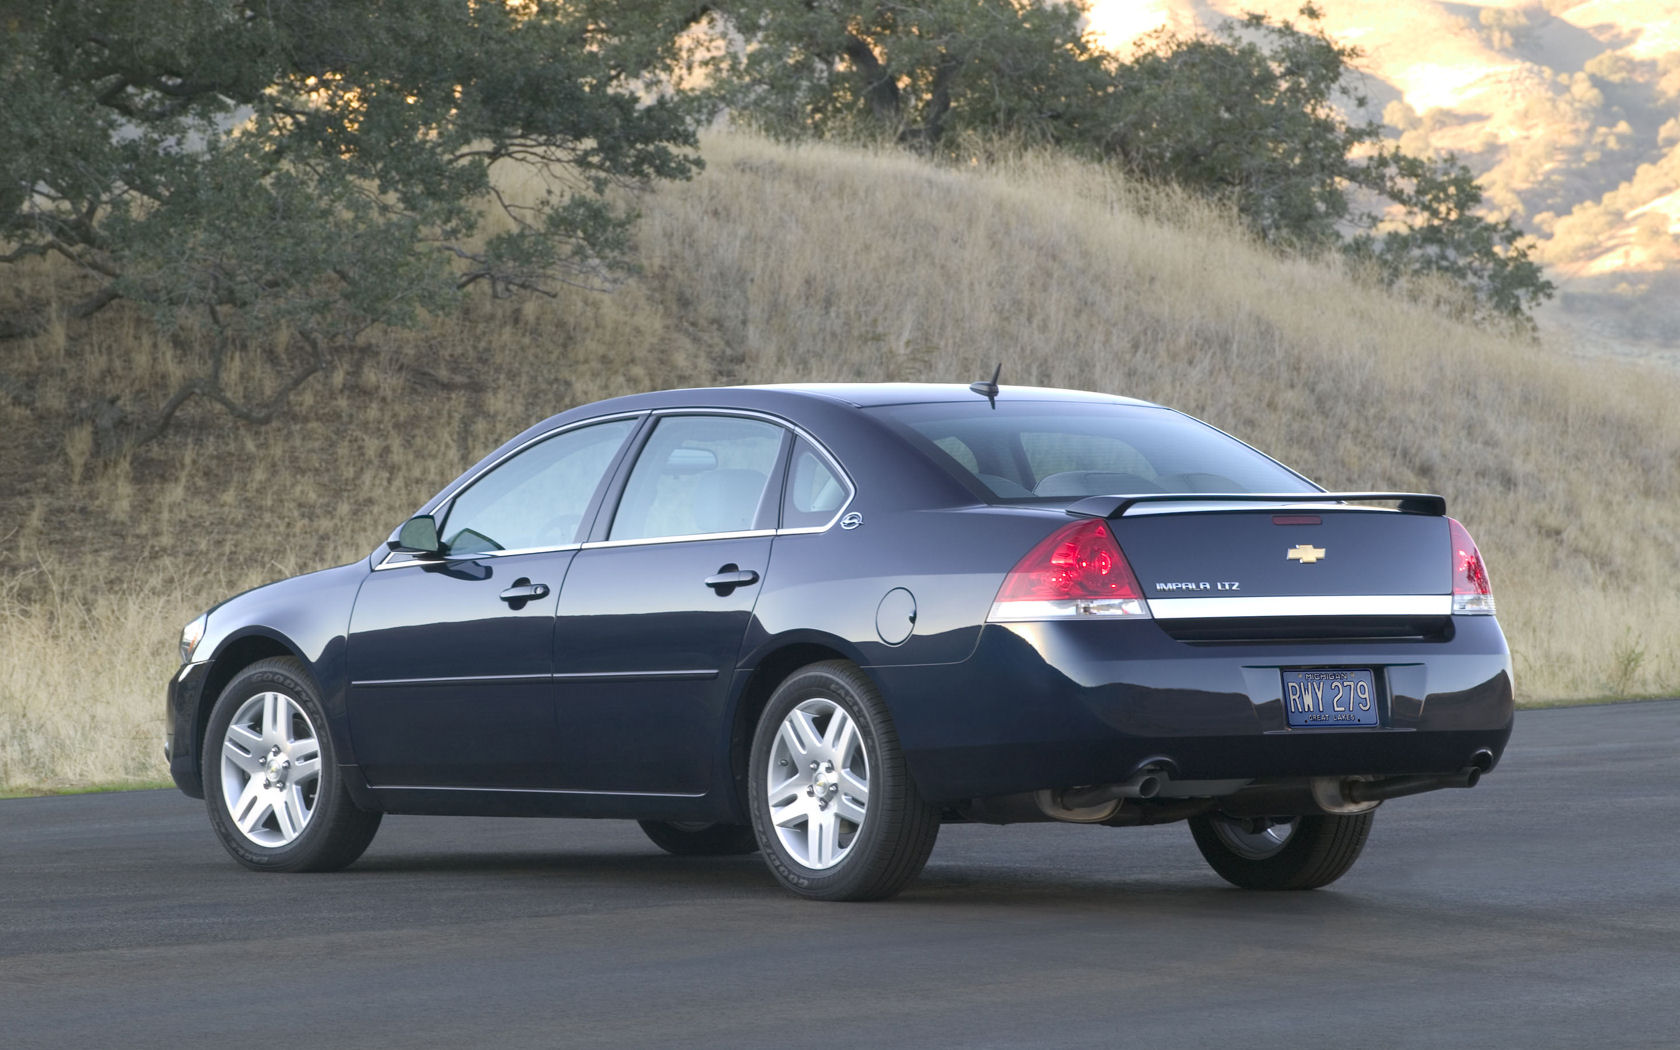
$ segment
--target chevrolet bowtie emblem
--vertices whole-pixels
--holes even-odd
[[[1287,559],[1300,562],[1304,564],[1312,564],[1326,557],[1326,549],[1314,547],[1308,544],[1300,544],[1287,551]]]

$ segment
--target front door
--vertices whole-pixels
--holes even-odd
[[[437,509],[445,549],[440,559],[394,555],[368,576],[353,607],[347,648],[349,725],[358,763],[375,787],[546,788],[560,780],[552,654],[554,614],[565,577],[598,506],[609,472],[639,421],[627,418],[576,427],[538,439],[491,466]]]
[[[352,680],[348,702],[351,732],[359,764],[375,787],[542,787],[554,779],[555,720],[550,649],[556,600],[575,550],[410,563],[373,572],[358,595],[352,619],[348,657]]]

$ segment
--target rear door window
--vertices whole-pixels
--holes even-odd
[[[662,417],[640,452],[626,483],[608,538],[615,541],[669,538],[750,531],[773,526],[774,501],[766,507],[765,495],[782,453],[786,430],[774,424],[745,417],[695,415]]]

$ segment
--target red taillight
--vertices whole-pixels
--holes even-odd
[[[1036,545],[1008,574],[995,600],[990,620],[1033,620],[1056,617],[1094,615],[1149,616],[1139,584],[1106,523],[1094,518],[1067,524]]]
[[[1455,614],[1492,615],[1495,611],[1489,578],[1485,564],[1474,541],[1461,523],[1454,519],[1448,518],[1452,554],[1453,578],[1453,610]]]

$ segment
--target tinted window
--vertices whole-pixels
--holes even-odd
[[[823,526],[830,522],[850,495],[846,484],[808,442],[801,439],[794,449],[783,510],[782,523],[783,528],[799,528]]]
[[[453,499],[441,530],[448,552],[458,554],[561,546],[581,541],[584,514],[611,463],[636,424],[634,420],[621,420],[570,430],[526,448],[480,477]]]
[[[772,424],[746,418],[719,416],[673,416],[662,418],[638,456],[617,510],[609,539],[624,540],[749,531],[755,527],[767,485],[781,453],[785,430]]]
[[[997,499],[1069,499],[1102,494],[1296,492],[1316,491],[1310,484],[1280,464],[1207,425],[1171,410],[1139,406],[1000,401],[994,411],[985,402],[888,406],[875,410],[905,425],[926,452],[957,473],[974,477]]]

